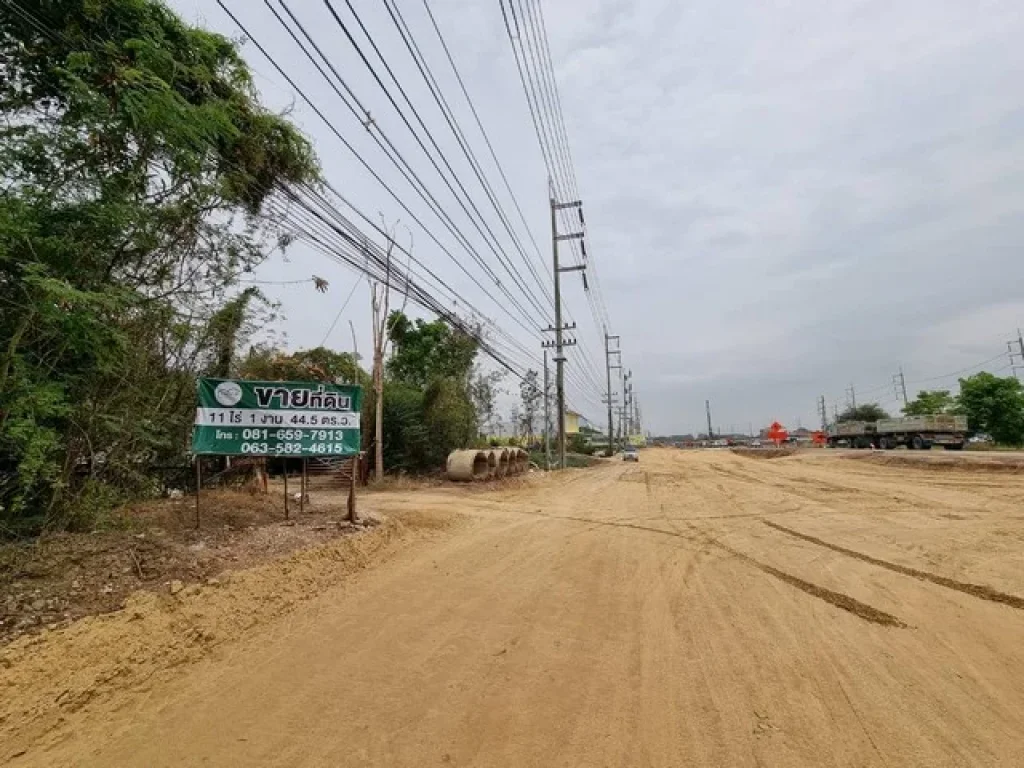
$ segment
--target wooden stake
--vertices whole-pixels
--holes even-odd
[[[288,477],[287,459],[284,459],[284,502],[285,520],[289,519],[288,485],[287,481]]]
[[[199,529],[201,520],[200,515],[200,503],[201,481],[201,464],[200,457],[196,456],[195,460],[196,472],[196,481],[197,485],[196,490],[195,513],[195,526],[197,530]]]
[[[300,504],[300,514],[304,513],[304,506],[307,484],[307,460],[304,456],[302,460],[302,474],[301,481]]]
[[[357,452],[353,457],[348,503],[348,519],[350,523],[355,524],[359,522],[356,503],[356,480],[360,465],[360,456]]]

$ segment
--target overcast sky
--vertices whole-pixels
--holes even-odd
[[[1024,9],[1019,1],[914,0],[812,1],[543,0],[548,32],[588,225],[589,247],[626,365],[632,367],[648,430],[661,434],[703,430],[705,398],[711,399],[716,429],[744,430],[777,420],[814,426],[819,395],[843,407],[846,387],[857,386],[859,402],[876,400],[896,410],[891,378],[902,365],[909,387],[955,386],[956,376],[929,380],[998,356],[1024,319],[1024,44]],[[435,14],[543,253],[549,258],[546,175],[497,0],[430,0]],[[263,98],[275,110],[293,106],[293,118],[315,144],[329,179],[365,210],[410,227],[416,253],[463,296],[536,350],[540,342],[514,326],[399,209],[252,45],[245,46]],[[287,343],[292,348],[319,345],[357,278],[303,245],[261,267],[260,279],[283,280],[318,274],[332,281],[324,297],[303,286],[266,287],[283,305]],[[385,178],[400,187],[401,181],[261,2],[227,0],[229,6]],[[332,58],[379,124],[439,192],[446,191],[319,0],[291,0],[290,6]],[[459,159],[449,133],[379,0],[352,2],[453,162]],[[487,153],[419,0],[396,0],[480,157]],[[594,365],[603,363],[603,342],[576,276],[566,277],[567,302]],[[369,349],[368,288],[361,285],[327,344],[349,349],[348,319],[354,321],[362,351]],[[212,0],[172,0],[186,18],[237,38],[241,33]],[[604,416],[594,393],[571,387],[573,402],[599,422]],[[994,371],[1009,365],[1005,356],[986,367]],[[569,365],[585,364],[575,349]]]

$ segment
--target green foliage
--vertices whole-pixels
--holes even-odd
[[[450,450],[472,446],[477,439],[478,416],[482,410],[493,410],[494,390],[498,378],[484,374],[472,375],[478,344],[473,337],[440,321],[411,320],[400,312],[393,312],[388,321],[389,338],[393,344],[393,353],[386,365],[383,420],[384,462],[387,470],[425,471],[442,467]]]
[[[478,347],[477,340],[441,320],[429,322],[419,319],[411,321],[403,313],[395,311],[391,314],[388,324],[389,338],[393,344],[394,353],[387,363],[387,372],[392,378],[424,388],[437,379],[450,378],[468,382]]]
[[[867,403],[859,405],[855,408],[852,407],[848,408],[839,415],[839,422],[852,421],[865,421],[870,422],[889,418],[889,415],[882,407],[875,403]]]
[[[587,435],[582,432],[574,434],[568,436],[567,446],[567,450],[575,454],[580,454],[590,456],[596,452],[597,448],[587,442]]]
[[[903,413],[908,416],[914,416],[949,413],[955,405],[955,401],[948,390],[935,390],[931,391],[921,390],[913,401],[906,404],[903,408]]]
[[[442,466],[447,456],[453,450],[471,445],[477,433],[477,425],[474,408],[463,381],[453,378],[442,378],[434,380],[424,393],[424,406],[423,417],[431,439],[431,451],[428,455],[428,466]]]
[[[401,382],[385,381],[383,395],[383,442],[385,467],[392,471],[419,471],[429,468],[432,451],[430,433],[424,417],[424,394],[421,389]]]
[[[339,383],[355,383],[367,389],[370,385],[370,376],[361,367],[350,352],[338,352],[322,347],[298,351],[290,354],[270,346],[251,347],[248,353],[238,364],[238,375],[242,378],[272,381],[319,381]]]
[[[238,276],[262,261],[275,241],[258,214],[277,184],[315,181],[319,174],[309,145],[288,122],[264,110],[255,100],[250,74],[235,45],[224,37],[186,25],[163,4],[154,0],[43,0],[25,5],[47,34],[9,4],[0,4],[0,178],[0,396],[0,524],[10,530],[33,530],[45,525],[87,525],[84,519],[124,497],[154,492],[148,466],[185,460],[197,372],[230,370],[237,338],[245,332],[257,293],[232,291]]]
[[[957,398],[957,410],[967,416],[970,428],[974,431],[990,434],[997,443],[1009,445],[1024,445],[1024,388],[1015,377],[999,377],[985,371],[960,380],[960,392]]]

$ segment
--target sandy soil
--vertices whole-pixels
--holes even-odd
[[[686,452],[646,450],[639,465],[608,462],[600,468],[532,479],[503,490],[453,488],[374,494],[371,505],[389,521],[376,529],[233,577],[231,583],[150,602],[10,646],[0,654],[0,743],[10,766],[723,766],[1019,766],[1024,760],[1024,477],[965,466],[936,469],[850,460],[824,450],[762,462],[727,452]]]

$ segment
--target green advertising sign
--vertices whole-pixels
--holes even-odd
[[[362,392],[360,387],[316,382],[277,382],[199,378],[198,383],[198,404],[193,432],[192,449],[195,454],[302,457],[344,456],[358,454],[360,446],[360,416]]]

